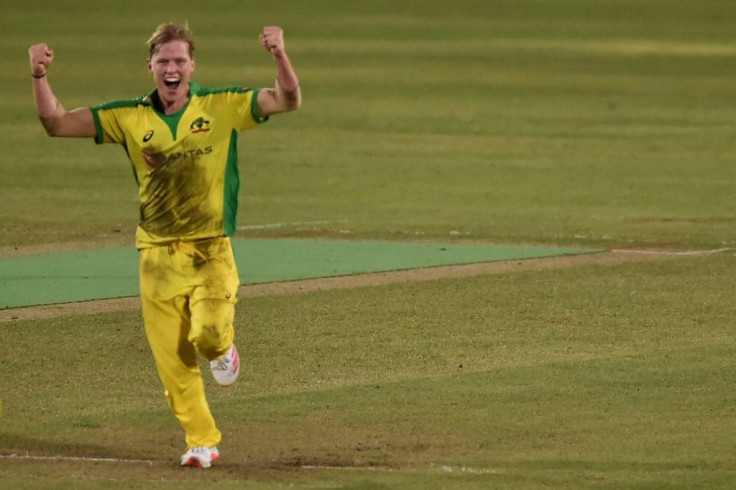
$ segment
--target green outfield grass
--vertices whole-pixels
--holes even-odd
[[[732,271],[736,261],[732,254],[713,257],[665,260],[642,264],[585,267],[277,297],[244,299],[238,306],[239,341],[245,362],[242,379],[234,390],[217,389],[207,377],[210,402],[224,432],[222,465],[207,474],[178,470],[175,458],[181,450],[181,435],[163,401],[137,311],[1,324],[0,342],[18,353],[1,357],[3,411],[0,452],[24,455],[149,460],[125,463],[0,459],[0,477],[22,489],[66,483],[71,488],[129,488],[133,487],[190,488],[247,485],[249,489],[288,486],[315,488],[730,488],[736,480],[733,374],[732,300],[736,287]]]
[[[300,113],[275,118],[264,127],[242,134],[242,226],[318,222],[282,230],[290,234],[333,234],[386,238],[459,236],[482,240],[567,244],[672,243],[717,246],[735,243],[732,156],[736,64],[730,21],[736,8],[730,2],[561,0],[517,1],[329,1],[240,4],[215,0],[205,7],[171,2],[130,2],[102,7],[82,0],[67,9],[39,0],[3,4],[3,117],[4,162],[0,170],[1,214],[0,246],[129,235],[136,221],[136,188],[123,150],[110,144],[99,148],[90,142],[46,139],[32,109],[26,51],[31,42],[46,41],[57,50],[50,80],[67,107],[143,94],[152,86],[145,68],[145,40],[158,21],[188,19],[198,37],[196,78],[202,85],[272,85],[273,64],[255,38],[263,23],[282,23],[292,58],[301,77],[305,103]]]
[[[203,85],[271,86],[275,73],[256,36],[264,24],[280,24],[302,84],[303,108],[240,136],[242,189],[238,237],[270,236],[604,247],[645,246],[687,249],[736,247],[734,181],[736,73],[732,2],[677,0],[366,1],[182,2],[0,1],[1,72],[0,253],[10,255],[26,246],[69,247],[131,243],[137,215],[136,187],[122,148],[85,141],[46,138],[33,110],[26,50],[31,43],[45,41],[57,51],[49,79],[66,108],[139,95],[152,88],[145,67],[145,39],[159,22],[188,20],[198,37],[196,80]],[[734,254],[730,251],[714,255],[549,270],[241,300],[236,313],[246,372],[233,390],[216,390],[208,379],[211,405],[225,434],[220,467],[208,472],[181,471],[175,463],[183,448],[182,435],[165,405],[137,310],[0,323],[0,456],[67,457],[63,460],[0,458],[0,478],[8,488],[477,488],[726,489],[736,484],[733,376]]]

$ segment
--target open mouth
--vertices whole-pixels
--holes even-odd
[[[164,82],[167,88],[172,89],[177,89],[179,86],[181,81],[179,78],[173,77],[168,77],[164,79]]]

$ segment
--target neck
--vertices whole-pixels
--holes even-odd
[[[175,99],[165,99],[161,97],[157,90],[154,99],[154,104],[157,109],[165,114],[172,114],[177,112],[181,110],[187,103],[189,99],[188,93],[183,97]]]

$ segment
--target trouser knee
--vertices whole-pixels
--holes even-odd
[[[214,300],[201,300],[192,309],[191,329],[189,335],[189,341],[196,346],[197,351],[204,357],[209,360],[215,359],[224,355],[233,342],[234,334],[233,320],[234,316],[234,304],[228,301]]]

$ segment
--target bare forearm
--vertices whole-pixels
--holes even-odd
[[[41,77],[34,77],[32,82],[33,86],[33,95],[37,114],[47,134],[51,136],[56,136],[60,134],[61,124],[65,111],[58,99],[51,89],[46,76]]]
[[[53,61],[54,53],[45,43],[32,45],[29,49],[30,63],[30,72],[32,79],[32,87],[34,100],[38,116],[43,119],[52,117],[60,107],[60,103],[52,91],[48,81],[47,74],[49,67]]]
[[[299,89],[299,81],[288,56],[285,52],[278,55],[274,56],[277,68],[277,79],[282,89],[289,92],[293,92]]]
[[[63,110],[59,101],[52,91],[48,82],[46,75],[45,74],[41,77],[32,76],[32,84],[33,95],[37,113],[42,120],[53,117],[59,109]]]
[[[80,108],[67,112],[53,92],[48,81],[47,72],[53,60],[53,51],[45,44],[36,44],[29,48],[30,63],[33,95],[37,113],[47,133],[52,136],[90,137],[97,135],[91,110],[87,108]]]
[[[46,78],[33,78],[33,92],[37,113],[42,124],[48,135],[55,136],[87,137],[95,136],[95,132],[91,114],[87,108],[80,108],[67,112],[52,91]]]
[[[301,104],[301,96],[298,78],[294,70],[286,53],[283,53],[279,56],[274,56],[277,66],[277,74],[276,87],[277,97],[284,102],[284,105],[290,110],[297,109]]]
[[[260,42],[272,56],[276,64],[277,72],[275,87],[261,91],[258,97],[258,106],[261,116],[296,110],[301,106],[301,94],[299,86],[299,81],[286,52],[282,28],[275,26],[267,26],[259,36]]]

